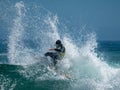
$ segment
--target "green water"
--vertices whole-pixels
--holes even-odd
[[[24,71],[24,68],[21,66],[13,65],[1,64],[0,67],[0,89],[7,90],[11,89],[12,90],[65,90],[69,89],[70,84],[69,81],[61,80],[50,79],[48,80],[40,80],[38,79],[37,81],[36,77],[36,75],[34,79],[34,74],[32,77],[28,77],[28,78],[21,74],[20,71]]]

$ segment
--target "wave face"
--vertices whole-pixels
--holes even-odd
[[[95,33],[88,33],[84,34],[85,28],[83,30],[69,31],[63,23],[59,21],[57,15],[53,15],[52,13],[36,3],[25,3],[23,1],[17,2],[16,2],[12,9],[14,10],[14,17],[12,17],[13,23],[11,27],[10,26],[11,32],[9,36],[8,49],[8,64],[10,65],[1,65],[0,67],[3,68],[3,72],[1,69],[0,78],[0,89],[5,90],[5,89],[16,90],[21,90],[25,89],[34,90],[38,90],[42,89],[49,90],[118,90],[120,89],[119,84],[120,86],[120,69],[118,68],[114,68],[110,66],[104,61],[104,57],[98,55],[97,48],[98,44],[96,40],[96,36]],[[44,61],[42,57],[43,55],[48,49],[49,48],[53,47],[54,43],[57,39],[61,39],[66,48],[66,54],[64,59],[58,63],[57,68],[57,73],[53,70],[49,70],[48,66]],[[68,78],[64,75],[68,75],[71,77],[69,78]]]

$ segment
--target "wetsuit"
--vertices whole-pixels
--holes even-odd
[[[65,47],[61,44],[59,47],[54,49],[55,52],[49,52],[45,53],[45,56],[50,56],[53,60],[54,67],[56,64],[58,59],[59,60],[63,59],[63,58],[65,54]]]

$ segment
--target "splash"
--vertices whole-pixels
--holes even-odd
[[[15,13],[17,14],[15,19],[13,20],[14,22],[13,27],[11,33],[9,37],[9,47],[8,45],[9,49],[9,60],[11,61],[8,61],[12,64],[16,64],[14,63],[18,64],[19,62],[19,60],[16,60],[19,56],[21,50],[23,50],[22,43],[23,34],[24,30],[23,22],[23,18],[25,15],[25,10],[24,3],[22,2],[18,2],[20,3],[16,3],[15,6],[17,12]]]
[[[67,49],[68,55],[65,57],[69,58],[69,62],[71,62],[71,69],[69,70],[71,74],[76,79],[74,83],[72,84],[74,89],[80,89],[78,88],[90,90],[96,89],[94,90],[101,90],[113,88],[111,82],[110,84],[111,79],[113,79],[119,71],[119,70],[112,68],[105,62],[102,61],[100,56],[99,58],[96,51],[95,51],[97,47],[96,37],[94,33],[90,33],[92,34],[85,35],[87,36],[86,38],[86,42],[80,47],[78,47],[68,39],[65,38],[65,45],[69,47]]]
[[[13,27],[11,33],[9,37],[9,46],[8,44],[9,50],[9,60],[10,64],[26,65],[35,62],[34,58],[33,57],[32,58],[33,54],[37,53],[41,54],[40,53],[44,54],[48,47],[54,43],[57,39],[60,39],[60,37],[57,30],[58,29],[57,26],[58,21],[57,16],[54,16],[50,14],[44,16],[44,13],[41,17],[41,13],[38,14],[38,16],[31,15],[31,14],[35,13],[28,10],[30,9],[26,9],[24,3],[22,1],[15,4],[16,12],[16,18],[12,21],[14,21]],[[26,16],[26,14],[30,15],[31,16]],[[36,9],[36,12],[38,12],[38,9]],[[39,8],[40,10],[42,9],[40,8]],[[31,19],[32,18],[34,19]],[[40,25],[42,26],[39,26]]]
[[[27,65],[27,67],[22,71],[19,72],[24,75],[26,78],[34,80],[51,80],[62,79],[53,74],[53,72],[49,71],[45,65],[41,65],[43,64],[37,62],[42,60],[41,59],[40,57],[37,61],[34,57],[35,56],[40,56],[44,54],[48,49],[48,48],[53,47],[54,43],[57,39],[61,39],[66,48],[66,53],[65,57],[58,65],[58,71],[64,73],[66,73],[70,75],[72,79],[72,82],[70,79],[70,85],[71,89],[76,90],[82,89],[85,90],[102,90],[113,89],[114,87],[113,83],[114,81],[113,80],[119,72],[119,70],[111,67],[105,62],[100,59],[103,57],[98,57],[98,55],[96,51],[97,45],[96,37],[95,33],[86,33],[84,38],[78,38],[84,36],[82,35],[80,36],[76,34],[78,33],[72,33],[77,37],[73,39],[69,36],[69,32],[71,33],[73,31],[69,31],[66,35],[65,30],[60,30],[57,26],[61,24],[60,23],[57,16],[50,13],[45,13],[48,12],[40,8],[35,7],[31,8],[26,8],[23,2],[19,2],[15,4],[16,12],[16,17],[14,20],[12,31],[9,38],[9,60],[10,64]],[[45,12],[40,12],[43,10]],[[75,43],[77,42],[75,41],[81,41],[79,42]],[[59,34],[62,33],[61,35]]]

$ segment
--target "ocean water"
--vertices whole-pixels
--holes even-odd
[[[118,41],[101,41],[97,42],[98,44],[97,52],[94,52],[100,55],[93,57],[95,58],[91,58],[91,56],[84,54],[80,55],[80,59],[76,59],[79,60],[79,61],[73,62],[74,58],[74,57],[71,59],[70,57],[69,59],[64,61],[62,66],[64,66],[64,70],[66,68],[68,69],[66,70],[71,76],[71,78],[67,78],[59,75],[58,76],[54,75],[54,73],[50,71],[42,64],[40,62],[34,63],[34,59],[33,62],[33,64],[23,65],[18,65],[14,63],[14,64],[9,62],[8,53],[7,49],[8,49],[7,45],[6,40],[0,40],[0,48],[1,46],[0,55],[0,89],[3,90],[48,90],[93,90],[101,90],[99,89],[106,90],[118,90],[120,89],[119,85],[120,83],[120,79],[119,75],[120,71],[120,42]],[[75,65],[77,65],[76,67],[72,66],[72,62]],[[78,69],[71,71],[75,68],[79,68]],[[68,60],[70,59],[72,60],[71,61]],[[93,52],[89,53],[90,54]],[[90,60],[93,59],[95,60]]]
[[[77,31],[73,30],[70,31],[64,23],[59,21],[58,15],[55,15],[41,6],[35,3],[26,3],[22,1],[18,2],[7,2],[12,3],[10,9],[6,8],[11,12],[13,16],[5,19],[7,21],[11,21],[8,26],[9,26],[10,34],[8,35],[8,39],[0,39],[0,90],[119,90],[120,88],[120,50],[120,41],[98,41],[94,32],[85,33],[86,29],[78,30]],[[50,62],[43,58],[43,54],[48,51],[49,48],[54,47],[54,43],[57,39],[61,39],[66,48],[66,54],[63,60],[58,62],[57,66],[57,70],[51,69],[47,66]],[[8,13],[6,10],[5,14],[7,15]]]

